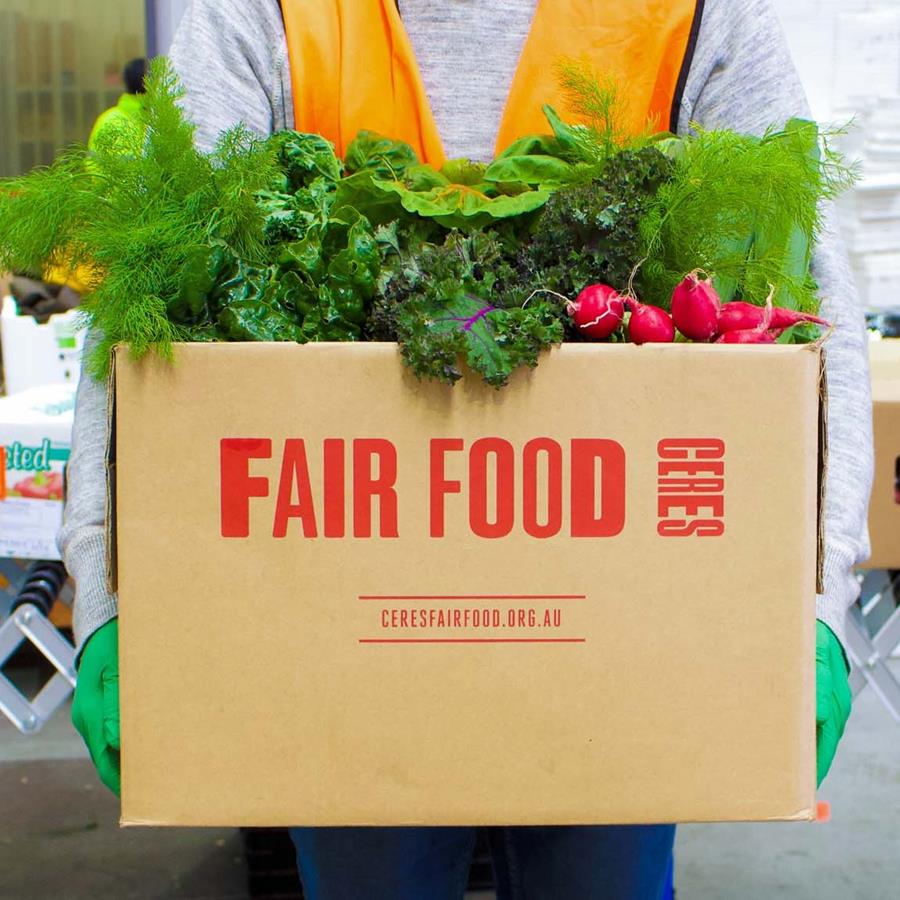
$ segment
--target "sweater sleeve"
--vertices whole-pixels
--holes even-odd
[[[826,479],[825,524],[825,592],[817,598],[817,614],[844,642],[846,613],[860,593],[852,568],[868,559],[867,513],[873,472],[872,412],[865,323],[844,243],[840,237],[834,205],[829,203],[823,207],[823,227],[811,267],[819,286],[823,315],[836,326],[826,345],[826,368],[828,383],[828,469]],[[770,0],[707,0],[681,113],[680,131],[687,131],[692,120],[708,128],[722,127],[756,135],[793,117],[811,118],[811,113],[782,28]]]
[[[106,526],[107,504],[108,390],[105,381],[97,381],[83,372],[77,391],[71,450],[66,472],[66,499],[63,524],[58,540],[61,555],[76,587],[73,617],[73,630],[79,656],[87,639],[104,624],[117,615],[117,597],[108,591],[106,578],[107,568]],[[90,334],[87,339],[84,354],[86,359],[96,342],[96,335]]]
[[[174,39],[169,56],[185,90],[182,104],[189,118],[196,126],[196,141],[201,150],[211,151],[222,131],[242,122],[253,132],[263,136],[293,126],[293,111],[286,39],[279,0],[194,0],[184,15]]]

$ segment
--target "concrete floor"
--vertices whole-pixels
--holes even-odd
[[[172,830],[118,829],[116,801],[99,783],[65,712],[61,712],[39,736],[25,738],[0,716],[0,900],[247,900],[246,877],[239,835],[233,830]],[[836,765],[820,795],[832,805],[832,821],[826,824],[684,826],[678,831],[676,882],[680,900],[749,900],[779,898],[794,900],[883,900],[900,896],[900,726],[892,720],[869,689],[858,698]],[[490,900],[491,894],[480,894],[477,900]]]
[[[833,768],[820,790],[820,799],[831,803],[832,821],[820,824],[700,825],[680,827],[676,850],[676,883],[680,900],[747,900],[759,898],[789,898],[793,900],[887,900],[900,897],[900,725],[892,719],[869,687],[858,696]],[[900,678],[900,663],[894,663],[894,673]]]

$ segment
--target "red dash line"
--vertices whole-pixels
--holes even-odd
[[[514,595],[510,594],[496,595],[482,595],[359,595],[358,599],[362,601],[478,601],[486,600],[505,601],[552,601],[575,600],[587,600],[586,595],[538,595],[530,594]]]
[[[532,644],[561,644],[586,643],[586,638],[562,638],[556,639],[522,638],[520,639],[359,639],[359,644]]]

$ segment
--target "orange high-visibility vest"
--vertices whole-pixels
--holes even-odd
[[[422,160],[439,167],[446,157],[414,52],[395,0],[282,0],[294,98],[295,129],[320,134],[333,142],[342,158],[356,134],[364,128],[410,144]],[[515,74],[497,140],[498,152],[522,136],[548,132],[540,106],[548,102],[566,116],[565,104],[554,63],[564,59],[584,60],[594,71],[613,77],[622,89],[626,104],[624,127],[635,135],[651,125],[658,130],[674,130],[702,12],[703,0],[540,0]]]

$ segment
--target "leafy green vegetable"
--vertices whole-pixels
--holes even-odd
[[[216,321],[220,339],[239,341],[303,341],[303,334],[294,317],[278,303],[274,295],[272,273],[271,269],[256,269],[239,264],[238,271],[235,276],[219,288],[218,301],[221,308]]]
[[[623,151],[607,163],[601,176],[587,183],[563,188],[554,193],[535,223],[530,241],[520,250],[519,265],[526,275],[525,284],[550,290],[573,299],[588,283],[603,283],[626,289],[633,266],[641,257],[642,245],[637,227],[652,204],[655,194],[671,175],[673,165],[670,160],[652,146],[636,151]]]
[[[395,193],[406,211],[428,218],[432,218],[444,227],[471,230],[485,226],[496,220],[520,216],[540,209],[549,198],[550,192],[544,189],[524,192],[515,196],[503,195],[492,197],[476,188],[450,183],[423,192],[411,190],[399,182],[379,182],[378,186],[382,191]]]
[[[165,60],[152,65],[144,107],[145,145],[101,142],[95,154],[77,147],[62,153],[52,167],[0,184],[0,268],[40,275],[48,266],[90,267],[95,284],[85,303],[86,319],[103,337],[89,362],[92,374],[104,375],[113,344],[128,343],[136,357],[152,349],[167,355],[173,341],[399,341],[405,361],[419,377],[455,382],[466,366],[499,388],[519,367],[536,365],[540,352],[564,339],[581,340],[565,312],[565,303],[592,282],[631,287],[646,301],[666,306],[674,286],[686,272],[700,267],[714,272],[723,295],[761,302],[775,283],[780,304],[814,311],[816,290],[808,269],[820,222],[817,203],[845,186],[851,174],[810,123],[795,121],[760,138],[703,130],[688,138],[629,133],[619,87],[576,64],[563,65],[561,76],[569,107],[583,124],[572,124],[545,106],[550,134],[521,137],[489,164],[451,159],[439,170],[418,160],[410,145],[370,132],[359,133],[342,162],[329,142],[317,135],[286,131],[262,141],[240,127],[223,134],[213,154],[200,154],[178,102],[181,92]],[[809,341],[818,335],[809,325],[786,331],[782,341]]]
[[[397,320],[398,332],[405,361],[418,375],[452,383],[462,376],[458,360],[464,359],[470,369],[480,374],[487,383],[499,388],[507,383],[512,372],[521,365],[536,366],[540,352],[562,341],[563,331],[559,317],[543,303],[537,303],[527,308],[505,309],[482,305],[485,301],[457,286],[453,292],[427,293],[414,297],[400,308]]]
[[[542,207],[552,192],[548,189],[530,190],[526,184],[519,194],[500,193],[495,186],[484,182],[473,186],[450,181],[446,176],[425,165],[408,169],[406,180],[383,181],[362,171],[343,180],[338,185],[335,205],[337,209],[351,207],[375,223],[382,224],[410,214],[432,220],[446,229],[457,228],[472,230],[485,227],[496,221],[526,215]]]
[[[301,133],[293,131],[284,131],[275,134],[269,139],[268,146],[277,151],[279,161],[289,192],[294,192],[309,185],[319,177],[332,182],[337,181],[341,176],[343,167],[336,155],[332,144],[319,135]]]
[[[348,173],[367,172],[377,178],[391,180],[402,178],[411,167],[419,164],[419,160],[411,146],[403,142],[393,140],[371,131],[362,131],[349,145],[345,162]]]
[[[576,172],[571,164],[557,157],[547,155],[531,154],[530,155],[506,156],[495,160],[484,173],[484,180],[489,182],[508,183],[520,183],[524,185],[547,186],[558,186],[573,182]]]
[[[507,242],[502,234],[485,230],[470,235],[453,230],[441,246],[423,245],[416,254],[396,256],[371,313],[367,329],[370,338],[400,341],[405,361],[418,375],[453,383],[461,377],[460,359],[492,385],[501,387],[519,365],[536,366],[540,351],[562,341],[564,311],[560,303],[533,298],[517,281],[516,258],[518,242]],[[517,290],[508,290],[501,285],[504,274]]]
[[[835,196],[847,184],[853,173],[837,164],[831,150],[821,159],[815,151],[820,136],[814,123],[792,121],[782,131],[771,130],[761,138],[724,131],[697,131],[696,135],[683,141],[670,178],[661,184],[639,226],[643,247],[640,258],[646,257],[641,276],[645,300],[666,307],[673,289],[686,272],[699,268],[715,274],[727,297],[735,290],[745,300],[763,304],[772,284],[778,288],[777,303],[807,311],[816,310],[815,285],[808,273],[810,252],[820,227],[819,201]]]

